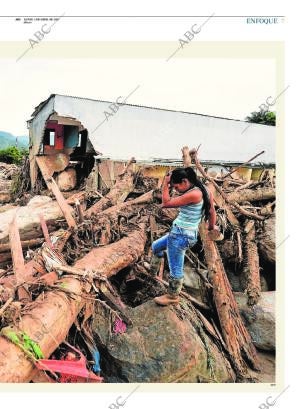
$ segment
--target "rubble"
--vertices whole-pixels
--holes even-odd
[[[152,299],[165,291],[168,278],[168,265],[165,257],[157,276],[151,275],[149,263],[151,242],[169,230],[170,225],[176,214],[176,209],[162,209],[160,205],[160,178],[152,178],[134,169],[132,160],[116,175],[114,184],[106,183],[107,195],[95,191],[92,202],[93,190],[77,192],[65,199],[62,193],[64,182],[53,177],[58,162],[51,171],[41,156],[36,159],[47,186],[55,198],[36,196],[25,206],[16,206],[1,213],[0,236],[0,285],[0,382],[38,382],[50,378],[55,381],[50,369],[45,368],[46,377],[42,377],[37,357],[31,356],[7,337],[7,327],[11,333],[22,333],[39,346],[45,358],[57,359],[61,354],[62,343],[66,340],[83,353],[87,360],[87,372],[92,370],[91,361],[98,368],[96,356],[101,356],[101,377],[107,382],[235,382],[256,381],[250,369],[260,370],[255,347],[273,351],[275,345],[272,333],[276,322],[269,320],[267,326],[260,318],[265,300],[270,292],[275,290],[275,175],[264,171],[258,181],[237,179],[234,170],[226,175],[207,173],[195,158],[195,152],[185,147],[183,151],[184,164],[195,164],[213,194],[220,228],[225,240],[213,242],[207,235],[206,226],[202,224],[199,231],[201,239],[186,255],[186,275],[179,305],[168,308],[157,307]],[[97,166],[100,177],[107,174],[111,166]],[[237,295],[232,290],[246,293]]]
[[[12,199],[12,195],[11,191],[13,183],[13,181],[19,170],[18,166],[14,164],[9,164],[0,162],[0,204],[3,203],[9,203]]]

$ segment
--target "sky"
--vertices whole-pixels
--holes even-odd
[[[17,135],[28,135],[26,122],[30,117],[35,107],[53,93],[110,101],[114,101],[120,96],[125,97],[138,87],[138,89],[128,98],[127,103],[210,115],[243,120],[253,111],[258,110],[260,105],[264,103],[269,96],[276,97],[276,72],[274,59],[229,59],[206,58],[199,59],[173,58],[167,63],[162,59],[50,59],[32,58],[26,55],[17,62],[13,59],[0,59],[0,103],[1,107],[0,130]]]

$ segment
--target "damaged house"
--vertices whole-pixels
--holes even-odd
[[[219,172],[220,168],[240,165],[259,152],[265,152],[249,165],[240,170],[246,178],[251,178],[252,169],[264,167],[274,167],[275,159],[275,127],[257,124],[250,124],[244,121],[222,118],[199,114],[125,104],[117,106],[111,102],[53,94],[49,98],[38,105],[28,123],[30,142],[30,171],[31,185],[35,185],[38,175],[38,164],[47,168],[50,173],[56,172],[57,182],[61,190],[71,190],[77,186],[89,175],[95,164],[95,157],[100,158],[98,170],[103,183],[110,187],[116,176],[125,167],[125,161],[134,156],[138,167],[142,163],[148,174],[159,177],[165,174],[166,169],[181,164],[178,155],[183,142],[190,146],[197,147],[201,143],[201,162]]]

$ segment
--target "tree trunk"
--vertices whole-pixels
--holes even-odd
[[[97,214],[111,206],[115,205],[124,201],[128,195],[133,189],[134,185],[133,184],[133,180],[134,176],[132,171],[128,170],[127,172],[119,176],[118,177],[115,184],[106,196],[102,198],[84,213],[88,219],[92,214]]]
[[[122,203],[117,204],[105,210],[100,214],[110,217],[114,215],[118,214],[121,212],[125,212],[128,214],[132,214],[137,207],[142,204],[151,203],[153,200],[153,194],[154,194],[153,190],[152,190],[135,199]]]
[[[21,243],[19,232],[17,224],[16,214],[12,221],[10,226],[9,235],[13,265],[13,269],[17,287],[18,287],[17,292],[18,298],[20,301],[27,302],[31,300],[31,296],[27,289],[24,287],[25,281],[26,272],[25,265]]]
[[[231,210],[229,205],[225,202],[224,198],[216,189],[213,183],[209,183],[209,188],[213,195],[214,200],[217,206],[225,210],[227,217],[230,223],[234,226],[239,227],[240,225],[239,221],[238,220]]]
[[[140,223],[139,228],[132,233],[118,241],[106,246],[95,248],[82,258],[76,262],[75,266],[80,269],[88,268],[100,274],[102,274],[108,277],[112,276],[125,267],[132,264],[137,261],[142,254],[145,246],[147,237],[145,231],[145,223]]]
[[[239,227],[239,222],[232,212],[228,204],[227,205],[228,201],[227,196],[214,180],[213,178],[208,175],[207,174],[202,166],[196,156],[193,156],[194,161],[197,168],[200,172],[202,176],[209,180],[209,181],[211,185],[210,187],[214,193],[214,199],[217,205],[220,207],[224,208],[224,209],[231,224],[237,227]]]
[[[68,205],[61,192],[55,181],[51,175],[53,173],[49,172],[49,163],[46,162],[51,158],[43,157],[44,156],[38,157],[37,155],[36,161],[40,169],[47,186],[49,190],[53,193],[62,212],[63,213],[69,227],[76,227],[76,223],[73,217],[72,212],[72,208]]]
[[[257,245],[255,241],[256,236],[255,224],[246,235],[245,242],[245,261],[244,272],[246,280],[246,290],[248,298],[248,306],[256,305],[260,297],[261,291],[260,277],[259,266],[259,259],[258,254]]]
[[[265,220],[262,229],[262,231],[258,233],[258,248],[260,256],[270,263],[275,264],[276,260],[276,244],[275,240],[276,234],[276,219],[275,214],[269,218]]]
[[[101,231],[101,235],[100,242],[102,246],[110,243],[113,229],[119,229],[118,223],[120,216],[125,218],[129,218],[136,214],[142,209],[144,205],[153,201],[153,191],[150,191],[137,198],[124,203],[121,203],[104,210],[101,214],[92,218],[94,232],[95,231]]]
[[[79,280],[72,278],[63,278],[57,283],[64,283],[64,288],[72,292],[74,298],[70,298],[66,293],[58,290],[45,292],[39,296],[31,306],[31,311],[23,315],[18,327],[13,328],[14,331],[24,331],[32,339],[39,344],[46,358],[55,350],[66,337],[71,326],[79,312],[82,306],[82,299],[83,285]],[[34,374],[34,366],[19,347],[12,343],[4,337],[0,335],[0,354],[1,358],[0,373],[0,382],[12,382],[16,383],[23,382],[29,382]]]
[[[250,201],[270,200],[275,198],[275,190],[276,189],[267,187],[265,188],[261,188],[257,190],[250,189],[246,189],[236,192],[228,193],[227,196],[227,200],[232,203],[234,202],[241,203],[246,201]]]
[[[215,242],[211,241],[208,237],[206,223],[201,223],[199,230],[204,249],[206,262],[209,270],[209,276],[213,289],[213,296],[220,323],[224,340],[231,358],[232,363],[238,376],[245,379],[249,376],[246,362],[243,357],[244,355],[254,369],[259,369],[257,355],[249,334],[245,327],[239,312],[237,304],[235,300]]]
[[[27,206],[18,207],[17,222],[20,234],[21,241],[41,238],[43,235],[41,227],[39,214],[43,214],[47,224],[48,230],[52,231],[57,229],[56,220],[63,218],[63,214],[56,201],[51,200],[48,196],[37,196],[29,202]],[[17,208],[13,208],[1,213],[0,230],[0,244],[7,244],[9,241],[9,226],[13,218]]]
[[[190,167],[192,162],[191,159],[189,151],[189,147],[188,146],[184,146],[181,150],[182,151],[182,155],[183,163],[184,167]]]
[[[21,245],[23,249],[32,248],[38,247],[39,246],[44,242],[44,238],[36,238],[38,239],[34,239],[21,241]],[[10,251],[11,246],[9,245],[11,244],[0,244],[0,253],[4,253]]]

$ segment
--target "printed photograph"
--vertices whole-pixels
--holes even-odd
[[[201,34],[211,23],[211,17],[191,21],[173,42],[51,42],[46,35],[67,22],[62,18],[33,21],[29,42],[0,43],[1,116],[0,121],[0,383],[184,383],[193,384],[276,383],[276,243],[276,141],[285,91],[282,74],[283,45],[278,43],[200,41]],[[25,24],[23,18],[14,24]]]

